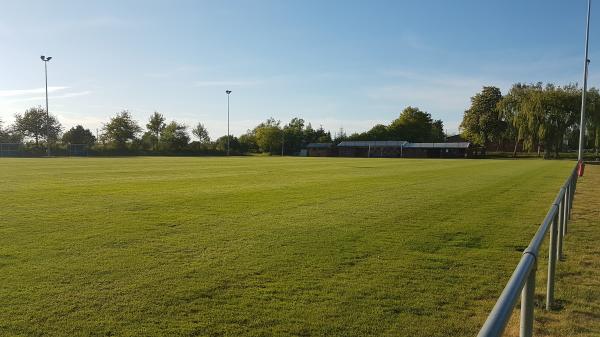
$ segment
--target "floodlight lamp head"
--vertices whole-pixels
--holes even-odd
[[[45,56],[43,55],[39,57],[41,58],[41,60],[45,61]]]
[[[47,57],[46,60],[49,61],[53,58],[51,57]]]
[[[225,91],[227,95],[231,94],[232,91],[231,90],[227,90]]]

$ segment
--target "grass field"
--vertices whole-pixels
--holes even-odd
[[[248,157],[244,158],[114,158],[0,159],[1,208],[0,225],[0,336],[163,336],[315,335],[359,336],[374,335],[433,336],[475,335],[490,310],[574,163],[569,161],[512,160],[428,160]]]

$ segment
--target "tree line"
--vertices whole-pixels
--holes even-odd
[[[520,151],[543,153],[545,158],[558,157],[560,152],[577,149],[580,126],[581,90],[576,84],[560,85],[537,83],[533,84],[515,83],[504,96],[499,88],[492,86],[485,86],[481,91],[471,98],[471,105],[465,112],[460,126],[462,136],[482,148],[503,151],[510,149],[514,157]],[[585,146],[587,149],[594,148],[597,155],[600,145],[600,92],[595,88],[591,88],[586,95],[586,123],[584,127],[587,134]]]
[[[134,119],[129,111],[125,110],[114,115],[101,129],[101,133],[97,135],[80,124],[66,130],[55,116],[51,114],[47,117],[45,109],[39,106],[28,109],[23,113],[17,113],[13,124],[5,127],[0,119],[0,143],[23,143],[25,152],[31,154],[43,154],[49,144],[55,151],[67,151],[68,144],[84,144],[95,154],[225,154],[228,146],[228,135],[222,136],[213,140],[205,126],[201,122],[191,128],[184,124],[174,120],[170,121],[161,113],[155,112],[150,115],[144,128]],[[232,154],[256,153],[282,154],[296,154],[310,142],[332,142],[331,134],[322,127],[315,128],[300,118],[293,118],[287,125],[271,117],[239,137],[229,135],[229,146]]]
[[[443,142],[446,137],[442,120],[433,120],[431,114],[421,110],[417,107],[407,106],[401,113],[398,118],[394,120],[388,125],[378,124],[367,131],[362,133],[354,133],[348,136],[346,136],[342,129],[336,137],[337,141],[345,140],[360,141],[385,141],[392,140],[414,142]]]
[[[67,144],[86,144],[93,153],[101,154],[225,154],[228,142],[232,154],[259,153],[295,155],[309,143],[337,143],[347,140],[400,140],[412,142],[443,142],[446,138],[443,121],[432,119],[431,114],[416,107],[407,106],[399,116],[388,124],[377,124],[368,131],[347,135],[342,128],[333,136],[321,126],[316,128],[301,118],[293,118],[286,124],[271,117],[238,137],[231,135],[212,139],[202,122],[190,127],[174,120],[170,121],[160,112],[151,113],[143,128],[126,109],[116,114],[105,123],[98,135],[81,125],[65,130],[57,118],[51,114],[47,119],[45,109],[39,106],[16,114],[14,123],[5,127],[0,119],[0,143],[24,143],[25,151],[32,154],[43,154],[49,143],[55,149],[66,148]],[[479,147],[483,151],[512,151],[514,156],[519,151],[543,153],[545,158],[558,157],[560,152],[576,149],[579,136],[579,122],[581,98],[581,89],[575,84],[561,86],[539,83],[531,84],[515,83],[504,96],[498,87],[486,86],[471,98],[471,105],[464,113],[460,129],[461,136]],[[600,91],[592,87],[587,94],[586,131],[586,148],[594,148],[597,154],[600,148]]]
[[[0,143],[18,143],[25,142],[25,151],[32,154],[43,154],[49,143],[55,150],[67,150],[68,144],[85,144],[93,152],[99,154],[223,154],[227,151],[228,135],[212,140],[204,125],[200,123],[191,128],[184,124],[176,121],[168,121],[162,113],[155,112],[150,115],[144,128],[134,119],[129,111],[125,110],[116,114],[103,126],[98,136],[80,124],[65,131],[57,118],[51,114],[47,118],[45,109],[39,106],[16,114],[14,124],[4,128],[0,122]],[[296,155],[310,143],[338,143],[345,140],[405,140],[415,142],[435,142],[444,140],[443,121],[433,120],[430,114],[410,105],[399,116],[388,125],[379,124],[364,132],[347,135],[342,128],[334,137],[320,125],[317,129],[309,122],[297,117],[293,118],[286,124],[271,117],[238,137],[229,135],[229,145],[232,154],[258,153]]]

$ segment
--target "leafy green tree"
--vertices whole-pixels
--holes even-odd
[[[8,130],[5,130],[4,126],[3,128],[3,122],[0,118],[0,142],[5,142],[5,139],[8,138]]]
[[[154,144],[154,150],[158,149],[158,144],[161,134],[161,132],[165,129],[166,125],[165,123],[166,119],[162,114],[158,112],[154,112],[150,117],[149,121],[146,126],[150,133],[150,134],[144,137],[148,141],[152,141]]]
[[[230,152],[234,154],[242,152],[240,150],[240,142],[238,138],[232,135],[229,135],[229,140]],[[228,136],[226,135],[219,138],[215,141],[215,149],[222,152],[226,152],[227,150],[227,142]]]
[[[401,140],[413,142],[441,142],[445,140],[445,135],[443,127],[443,122],[440,120],[433,120],[430,114],[415,107],[408,106],[402,112],[398,118],[392,121],[389,125],[377,124],[368,131],[361,133],[355,133],[345,138],[349,140],[372,141]]]
[[[579,99],[581,92],[576,85],[556,86],[550,84],[546,86],[545,90],[541,92],[541,115],[538,116],[540,122],[539,135],[544,144],[545,158],[549,158],[552,150],[554,150],[554,155],[557,159],[563,144],[564,136],[568,127],[576,123],[579,112]],[[540,111],[535,112],[540,113]]]
[[[320,126],[316,131],[315,136],[316,134],[316,142],[321,143],[327,143],[332,142],[332,140],[331,133],[323,128],[321,124]]]
[[[503,96],[497,106],[500,116],[506,123],[505,137],[514,141],[513,157],[516,157],[518,146],[522,142],[524,148],[531,150],[534,144],[536,144],[537,137],[531,137],[530,125],[526,121],[526,116],[524,112],[526,99],[529,92],[536,89],[538,85],[531,85],[516,83],[511,88],[507,94]]]
[[[409,106],[403,110],[399,117],[388,126],[388,136],[386,140],[402,140],[412,142],[429,142],[433,140],[432,138],[433,132],[432,130],[433,126],[433,121],[430,114],[421,110],[418,108]]]
[[[137,136],[142,130],[126,109],[121,112],[116,114],[116,116],[112,117],[108,123],[104,124],[103,131],[104,131],[103,136],[107,142],[111,142],[119,149],[125,149],[128,142],[131,142],[135,140]]]
[[[446,138],[446,134],[445,136],[443,121],[441,120],[436,120],[432,123],[431,130],[431,135],[430,137],[432,142],[444,142]]]
[[[204,126],[202,123],[198,123],[194,129],[193,127],[192,134],[196,137],[197,137],[200,143],[202,144],[206,144],[210,143],[210,139],[208,131]]]
[[[524,121],[525,120],[524,107],[524,103],[529,90],[534,90],[534,86],[519,83],[515,83],[511,88],[506,95],[505,94],[498,103],[496,107],[500,117],[506,124],[506,128],[504,134],[504,138],[513,142],[514,144],[513,153],[513,157],[515,157],[520,143],[522,143],[524,148],[530,149],[535,142],[531,137],[526,137],[529,135],[528,126]]]
[[[386,140],[390,137],[389,135],[389,131],[388,127],[382,124],[377,124],[368,131],[366,133],[366,139],[364,140],[370,140],[374,141],[379,140]]]
[[[158,139],[156,137],[155,133],[151,131],[147,131],[142,134],[142,136],[140,142],[140,147],[145,150],[157,150]]]
[[[85,129],[82,125],[78,125],[72,128],[64,133],[62,139],[63,143],[76,144],[86,144],[89,146],[93,145],[96,141],[96,138],[89,129]]]
[[[305,143],[312,143],[316,142],[317,138],[317,133],[315,129],[313,128],[311,123],[309,122],[306,126],[303,131],[304,136],[303,137]]]
[[[568,129],[575,123],[578,109],[578,96],[580,96],[580,91],[576,86],[571,85],[560,87],[549,84],[544,87],[540,83],[527,91],[523,98],[522,111],[523,116],[519,122],[526,125],[526,138],[531,139],[526,143],[537,145],[539,154],[542,145],[545,151],[543,156],[548,159],[553,149],[557,158],[560,150],[561,150],[563,141]]]
[[[281,149],[282,141],[282,130],[280,126],[281,123],[270,117],[267,121],[260,124],[254,129],[254,133],[256,138],[256,142],[261,152],[266,153],[275,154],[280,153]]]
[[[177,123],[176,121],[172,121],[162,130],[160,138],[161,145],[165,149],[169,151],[180,151],[186,148],[189,142],[190,138],[187,132],[187,126],[183,124]]]
[[[26,137],[33,138],[35,141],[36,146],[38,146],[40,140],[44,140],[48,141],[47,137],[49,132],[50,141],[55,141],[60,134],[62,127],[57,118],[51,114],[47,117],[46,111],[40,105],[26,110],[24,114],[16,114],[15,117],[14,130]]]
[[[323,128],[321,124],[318,129],[314,129],[309,122],[304,131],[304,144],[313,143],[325,143],[332,142],[331,133]]]
[[[498,112],[507,125],[505,136],[514,139],[515,145],[513,155],[516,155],[518,143],[522,142],[524,148],[530,151],[537,147],[539,155],[541,147],[545,150],[544,157],[548,159],[553,151],[556,158],[564,146],[564,139],[570,139],[568,135],[572,134],[577,120],[581,91],[576,85],[556,86],[552,84],[543,85],[542,83],[526,84],[516,83],[497,105]]]
[[[5,128],[4,129],[2,120],[0,120],[0,143],[18,143],[22,141],[23,137],[20,133],[14,132],[14,130],[10,128]]]
[[[340,128],[337,133],[336,132],[333,142],[334,140],[334,143],[338,144],[343,141],[347,141],[349,138],[345,131],[343,127],[340,127]]]
[[[297,153],[305,146],[304,131],[304,120],[300,118],[293,118],[288,124],[283,127],[284,139],[284,154],[293,154]]]
[[[246,153],[251,152],[255,153],[259,151],[259,148],[257,143],[256,142],[256,137],[253,131],[248,129],[247,133],[244,134],[239,137],[239,141],[240,151],[242,153]]]
[[[506,126],[505,122],[501,119],[497,107],[498,104],[503,97],[499,88],[491,86],[484,86],[481,92],[471,98],[471,107],[465,111],[461,125],[462,132],[464,137],[472,142],[483,146],[484,148],[493,142],[500,141],[503,137]]]

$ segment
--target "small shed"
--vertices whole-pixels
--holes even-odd
[[[310,157],[322,157],[333,156],[335,155],[334,148],[334,144],[332,143],[309,143],[307,146],[307,155]]]

